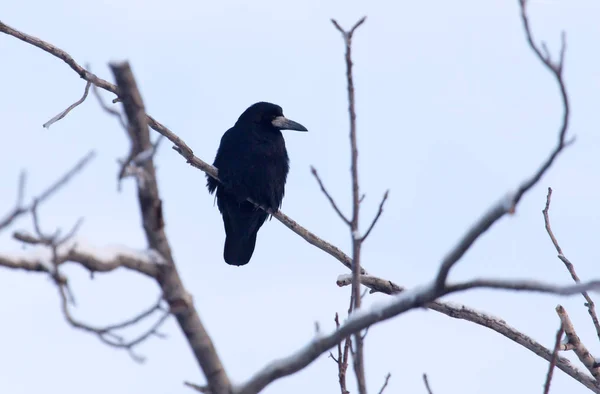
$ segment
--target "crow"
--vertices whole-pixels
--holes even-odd
[[[242,113],[233,127],[226,131],[222,137],[213,165],[217,168],[220,182],[207,175],[207,187],[210,194],[216,193],[217,206],[222,216],[226,236],[223,254],[225,262],[230,265],[241,266],[248,263],[255,248],[257,233],[268,217],[267,213],[247,200],[248,197],[260,205],[275,211],[281,207],[287,175],[289,171],[289,159],[281,130],[308,131],[304,126],[285,117],[280,106],[266,102],[259,102],[252,105]]]

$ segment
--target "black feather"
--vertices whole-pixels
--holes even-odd
[[[266,212],[246,200],[250,198],[259,204],[275,211],[280,208],[283,200],[287,175],[289,171],[289,159],[281,129],[307,130],[299,124],[284,118],[281,107],[267,102],[259,102],[248,108],[239,118],[233,127],[226,131],[221,140],[214,163],[221,183],[207,175],[207,186],[210,193],[216,192],[217,205],[222,215],[226,234],[223,256],[227,264],[240,266],[248,263],[254,251],[258,231],[268,216]]]

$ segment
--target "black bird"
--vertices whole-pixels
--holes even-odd
[[[268,216],[266,212],[246,200],[250,198],[255,202],[274,211],[281,207],[287,175],[289,170],[289,159],[281,130],[308,131],[304,126],[285,117],[280,106],[266,102],[257,102],[243,112],[233,127],[226,131],[222,138],[213,164],[218,170],[218,175],[221,183],[207,175],[207,186],[211,195],[216,190],[217,205],[222,215],[226,236],[223,255],[226,264],[240,266],[248,263],[254,251],[257,233]]]

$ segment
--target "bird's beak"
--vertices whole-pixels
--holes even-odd
[[[292,130],[301,131],[305,132],[308,131],[304,126],[283,116],[278,116],[273,119],[272,124],[275,127],[281,130]]]

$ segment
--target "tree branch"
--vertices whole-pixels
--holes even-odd
[[[552,194],[552,190],[549,186],[544,210],[542,212],[544,217],[545,227],[548,234],[552,242],[558,253],[558,258],[564,263],[572,278],[577,283],[581,282],[575,270],[574,266],[564,254],[555,237],[551,228],[549,216],[549,211]],[[598,337],[600,340],[600,323],[597,316],[595,308],[595,304],[587,292],[582,292],[582,295],[586,301],[586,306],[595,328]]]
[[[559,63],[553,64],[549,58],[542,55],[533,41],[526,12],[526,0],[520,0],[522,21],[529,45],[540,60],[551,72],[559,86],[564,109],[564,113],[558,136],[558,143],[549,156],[542,164],[540,168],[529,178],[522,182],[514,193],[510,193],[493,206],[468,230],[459,243],[444,259],[436,281],[436,286],[442,289],[451,269],[456,263],[481,235],[490,228],[493,224],[507,213],[513,213],[522,197],[538,182],[547,171],[561,152],[575,140],[566,141],[566,134],[569,123],[569,101],[562,74],[564,57],[566,46],[564,32]]]
[[[19,180],[17,201],[14,209],[5,216],[5,218],[0,220],[0,230],[1,230],[7,227],[15,220],[22,215],[31,212],[34,205],[43,203],[46,200],[67,183],[89,163],[95,156],[95,151],[91,151],[81,159],[66,173],[52,184],[38,196],[34,198],[34,202],[25,207],[23,204],[25,192],[26,174],[24,171],[21,172]]]
[[[600,379],[600,366],[595,359],[587,349],[578,336],[570,319],[565,309],[561,305],[557,305],[556,311],[562,323],[562,328],[568,340],[568,343],[573,346],[573,350],[579,359],[594,377],[598,383]]]
[[[83,96],[77,101],[71,105],[66,109],[57,115],[47,122],[43,124],[44,129],[45,128],[49,128],[51,125],[65,117],[70,111],[84,102],[88,95],[90,87],[93,84],[89,81],[88,80],[85,87]]]
[[[361,270],[360,259],[362,239],[359,235],[360,197],[360,193],[358,173],[358,151],[356,125],[355,95],[352,69],[353,65],[352,58],[352,40],[355,30],[365,22],[366,17],[362,17],[350,30],[346,31],[333,19],[331,20],[337,30],[341,33],[345,43],[345,57],[348,100],[348,109],[350,129],[349,135],[351,146],[351,166],[352,188],[352,217],[349,221],[342,215],[343,218],[349,226],[352,238],[352,271],[353,279],[351,292],[354,300],[353,310],[356,311],[361,307],[361,297],[360,282]],[[355,334],[354,340],[356,348],[356,354],[353,354],[354,368],[357,381],[359,394],[367,394],[365,374],[364,359],[363,338],[359,332]]]
[[[185,289],[175,265],[171,250],[164,228],[162,208],[153,160],[152,157],[140,164],[148,176],[145,182],[137,184],[139,205],[141,211],[143,226],[149,246],[159,251],[168,263],[161,267],[157,280],[163,292],[163,297],[169,304],[171,312],[175,315],[180,326],[195,356],[205,375],[210,389],[213,394],[229,394],[231,390],[231,384],[223,367],[213,344],[193,304],[192,297]],[[110,65],[121,93],[120,97],[128,120],[128,132],[132,145],[132,152],[134,156],[153,148],[150,138],[148,126],[148,120],[142,99],[129,64],[126,62]]]
[[[547,374],[544,386],[544,394],[549,394],[551,381],[553,376],[553,371],[556,364],[557,357],[561,342],[562,337],[564,333],[561,325],[557,332],[551,360],[549,364],[549,368]]]
[[[529,350],[550,363],[552,358],[552,351],[548,349],[535,340],[509,325],[504,320],[461,304],[439,301],[434,301],[424,305],[428,308],[442,314],[454,318],[468,321],[492,330],[498,333]],[[596,393],[600,393],[600,389],[596,385],[596,381],[572,365],[570,361],[566,358],[558,356],[556,363],[556,367],[560,369],[577,381],[581,383],[589,389]],[[372,276],[361,276],[361,283],[371,288],[373,292],[381,292],[390,295],[397,294],[405,290],[405,289],[388,280],[383,279]],[[339,287],[350,285],[352,277],[348,274],[338,276],[337,283]],[[565,346],[560,350],[567,350],[570,348]]]
[[[338,215],[347,225],[351,224],[350,220],[346,218],[346,217],[341,211],[330,194],[328,192],[326,189],[315,168],[311,166],[311,172],[317,181],[319,185],[321,190],[326,197],[329,201],[332,207]]]

